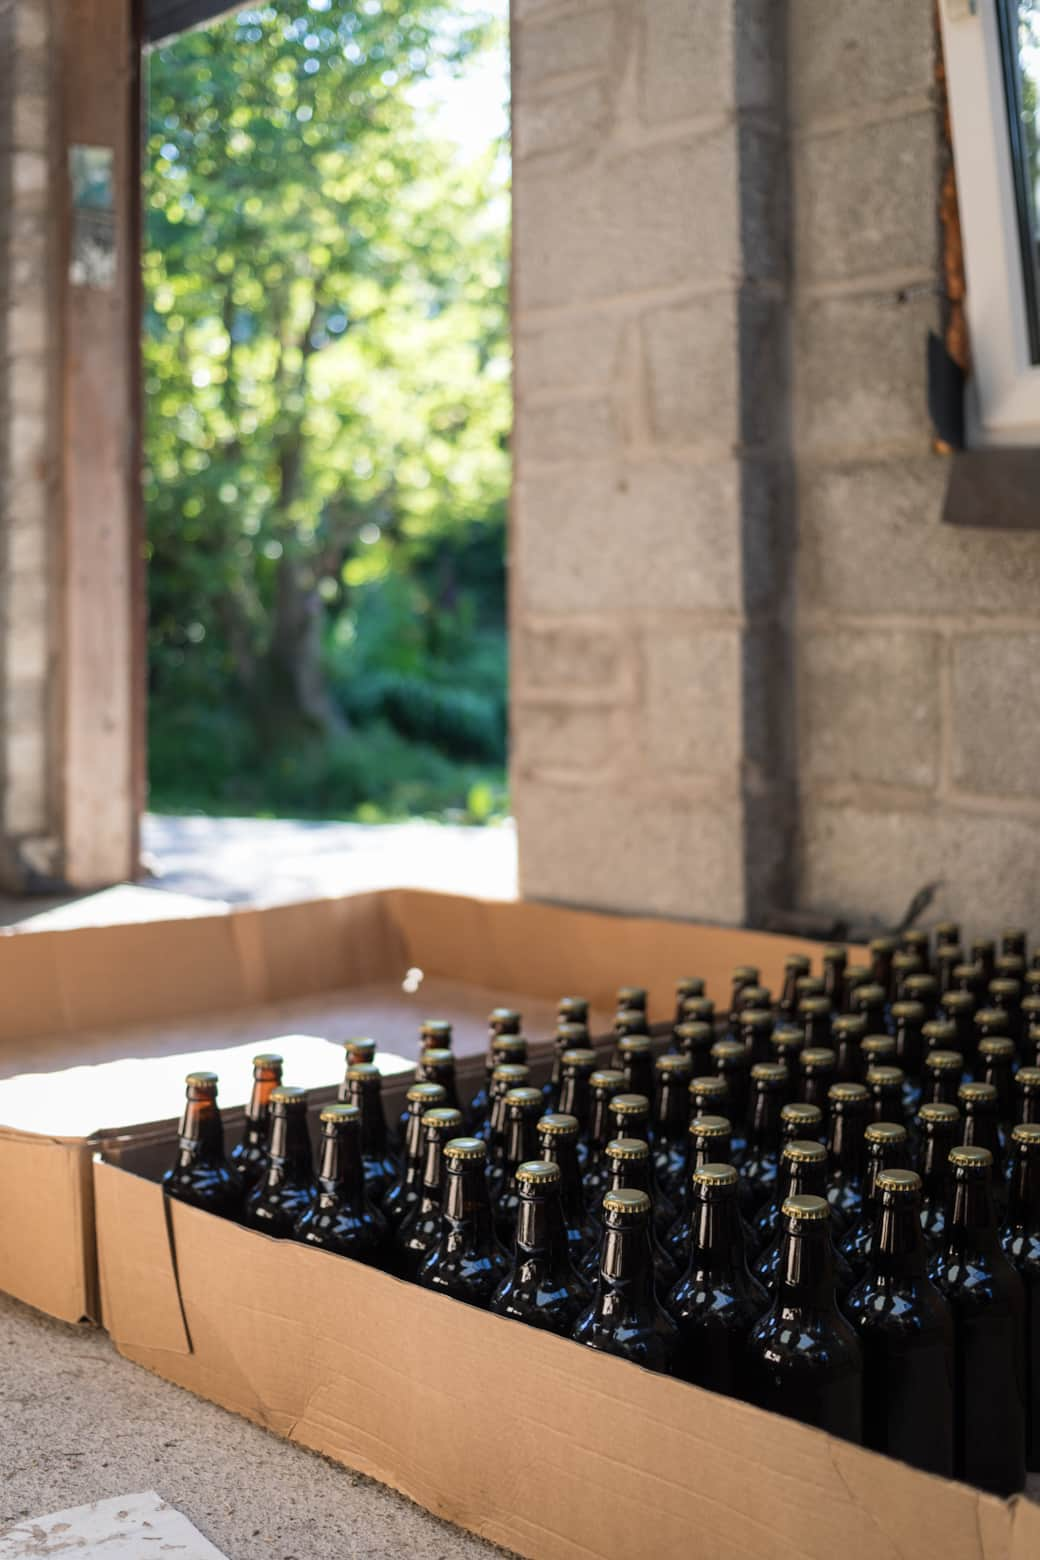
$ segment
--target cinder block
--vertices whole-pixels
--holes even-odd
[[[529,777],[550,771],[557,772],[571,770],[577,775],[588,776],[591,769],[602,770],[611,767],[625,739],[627,715],[607,707],[524,703],[514,708],[511,762],[514,776]]]
[[[533,393],[572,389],[609,390],[616,381],[625,320],[616,314],[588,313],[534,328],[519,322],[514,331],[514,391],[518,405]]]
[[[528,405],[516,421],[515,448],[518,461],[582,461],[608,457],[617,451],[619,441],[609,403],[600,399],[563,400],[549,405]]]
[[[512,149],[515,162],[557,151],[563,151],[571,158],[582,155],[604,135],[610,117],[611,100],[606,83],[601,77],[547,94],[524,93],[516,99],[513,110]]]
[[[519,96],[554,75],[591,70],[604,70],[609,62],[613,38],[614,10],[609,4],[559,15],[548,14],[544,19],[536,12],[514,29],[513,74]]]
[[[49,170],[47,157],[41,152],[29,150],[17,150],[10,159],[12,195],[16,201],[21,197],[30,197],[45,194],[48,188]]]
[[[641,87],[641,113],[647,123],[658,124],[682,118],[747,108],[767,110],[775,106],[782,87],[777,33],[781,24],[775,0],[643,0],[644,30],[644,58]]]
[[[867,453],[877,445],[908,449],[916,445],[923,453],[931,446],[932,432],[927,410],[925,362],[926,332],[937,324],[937,305],[932,297],[914,296],[901,303],[894,293],[824,298],[802,303],[794,319],[794,398],[796,447],[800,455],[850,457]]]
[[[644,643],[645,684],[644,749],[647,762],[658,772],[738,775],[742,758],[742,665],[743,635],[739,629],[702,630],[692,626],[689,630],[664,627],[647,632]]]
[[[617,463],[536,476],[519,475],[514,490],[513,548],[521,602],[542,612],[678,609],[741,610],[740,473],[735,463],[689,467],[659,462]]]
[[[923,621],[940,612],[1034,613],[1040,600],[1040,533],[992,532],[941,525],[939,519],[949,468],[942,456],[803,467],[799,488],[799,599],[804,608],[866,613],[905,613]]]
[[[13,359],[35,355],[39,357],[45,352],[48,342],[48,324],[49,312],[37,297],[37,290],[35,286],[29,296],[24,298],[15,293],[9,300],[6,348]],[[23,375],[23,380],[29,380],[33,375]]]
[[[833,806],[807,796],[802,819],[803,852],[799,903],[807,908],[892,926],[903,916],[913,896],[928,883],[939,883],[939,891],[926,916],[929,923],[949,916],[962,922],[966,936],[996,932],[1004,924],[1021,924],[1040,936],[1040,877],[1029,868],[1040,856],[1040,820],[976,811],[941,810],[933,806],[889,811],[854,805]]]
[[[1040,793],[1040,631],[1033,633],[983,633],[959,635],[953,646],[952,674],[953,772],[956,785],[964,790],[1001,795],[1036,796]]]
[[[11,117],[13,143],[18,149],[42,151],[46,149],[49,126],[49,103],[46,95],[22,91],[15,93]]]
[[[16,38],[18,49],[29,51],[46,47],[49,40],[49,8],[45,0],[18,0],[15,10]]]
[[[534,624],[522,618],[511,626],[511,684],[515,702],[548,694],[580,703],[590,701],[615,702],[632,697],[638,652],[635,634],[621,621],[605,619],[602,623],[575,622],[565,618]]]
[[[904,118],[862,125],[796,141],[795,187],[796,269],[800,285],[832,279],[856,278],[878,272],[936,272],[939,227],[936,218],[936,192],[938,188],[938,121],[930,110]]]
[[[804,634],[799,641],[802,775],[812,780],[870,782],[922,788],[934,787],[938,779],[939,727],[939,637],[932,633],[851,629]]]
[[[792,108],[797,123],[804,123],[820,117],[853,112],[904,97],[930,98],[934,89],[935,47],[935,19],[933,6],[918,0],[889,0],[866,11],[858,0],[789,0],[788,50]]]
[[[653,799],[635,792],[527,781],[514,788],[519,840],[521,892],[526,897],[610,910],[644,912],[738,925],[744,917],[742,807],[738,800],[710,805],[675,798]]]

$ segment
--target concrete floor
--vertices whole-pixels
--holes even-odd
[[[0,1534],[27,1518],[105,1498],[153,1489],[179,1509],[231,1560],[444,1560],[474,1560],[504,1552],[434,1517],[388,1489],[264,1431],[157,1378],[118,1356],[104,1332],[57,1323],[5,1296],[0,1296]]]

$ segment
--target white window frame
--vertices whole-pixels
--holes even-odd
[[[968,441],[972,446],[1040,445],[1040,365],[1030,363],[1028,323],[996,5],[995,0],[942,0],[940,11],[967,284],[966,304],[973,371],[966,404]]]

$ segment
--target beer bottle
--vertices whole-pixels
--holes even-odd
[[[920,1108],[917,1120],[919,1143],[918,1160],[922,1184],[921,1220],[926,1245],[930,1251],[937,1250],[944,1236],[949,1152],[960,1140],[961,1124],[959,1111],[955,1105],[944,1103],[924,1103]]]
[[[959,945],[961,941],[961,928],[958,922],[951,920],[944,920],[935,926],[935,935],[936,943],[938,948],[949,945]]]
[[[799,1076],[797,1088],[799,1099],[802,1103],[815,1106],[820,1110],[825,1126],[828,1118],[828,1097],[830,1088],[836,1078],[836,1056],[834,1050],[829,1048],[812,1048],[801,1052],[799,1059]]]
[[[505,1097],[511,1089],[528,1086],[530,1070],[526,1064],[503,1063],[494,1069],[490,1084],[490,1104],[484,1130],[472,1133],[487,1142],[489,1167],[494,1174],[500,1171],[504,1161],[506,1145],[506,1116]]]
[[[960,1052],[951,1050],[932,1050],[925,1057],[922,1103],[935,1103],[956,1104],[963,1070],[963,1058]]]
[[[923,972],[920,959],[917,954],[899,949],[893,955],[892,964],[891,984],[889,990],[889,1003],[894,1002],[904,997],[906,982],[910,976]]]
[[[641,1139],[649,1144],[649,1101],[644,1095],[620,1093],[611,1098],[608,1109],[613,1119],[615,1138]],[[663,1236],[676,1217],[677,1209],[674,1201],[658,1180],[652,1158],[647,1163],[645,1190],[652,1196],[654,1228]],[[610,1144],[607,1150],[608,1161],[610,1156]]]
[[[770,1294],[775,1293],[783,1257],[785,1232],[782,1215],[783,1206],[789,1197],[811,1195],[825,1198],[827,1179],[827,1152],[822,1144],[808,1140],[793,1140],[784,1146],[775,1202],[764,1209],[755,1231],[758,1253],[753,1263],[753,1272]],[[832,1248],[832,1264],[836,1291],[839,1299],[853,1286],[853,1271],[835,1243],[840,1227],[832,1209],[829,1236]]]
[[[954,1465],[953,1323],[949,1308],[927,1276],[925,1246],[920,1223],[921,1181],[912,1171],[897,1168],[880,1171],[875,1184],[876,1220],[866,1273],[844,1301],[844,1312],[859,1337],[864,1363],[864,1445],[944,1478],[952,1477]]]
[[[978,1071],[978,1046],[983,1038],[1000,1035],[1010,1036],[1010,1017],[1006,1009],[996,1006],[987,1006],[977,1010],[974,1020],[974,1040],[972,1052],[971,1071]]]
[[[811,961],[806,955],[794,953],[787,956],[784,961],[784,971],[778,1003],[778,1011],[782,1018],[789,1020],[793,1019],[797,1011],[798,1000],[797,983],[802,977],[808,975],[811,969]]]
[[[1024,963],[1027,955],[1027,935],[1024,929],[1016,927],[1004,927],[1001,936],[1001,953],[1006,956],[1013,956],[1022,959]]]
[[[821,1140],[824,1128],[822,1111],[818,1105],[799,1101],[785,1104],[781,1112],[781,1133],[782,1143],[797,1139]]]
[[[506,1151],[501,1167],[488,1167],[488,1190],[493,1206],[495,1235],[506,1250],[511,1249],[519,1200],[515,1174],[519,1164],[535,1159],[538,1153],[537,1123],[542,1113],[541,1091],[531,1087],[510,1090],[505,1097],[506,1119]]]
[[[752,1069],[752,1095],[749,1109],[746,1150],[741,1167],[741,1176],[746,1192],[745,1208],[751,1218],[771,1197],[776,1183],[781,1143],[781,1111],[786,1100],[787,1084],[786,1068],[776,1063],[758,1063]]]
[[[830,1001],[832,1011],[836,1013],[841,1011],[844,993],[844,980],[847,967],[847,950],[839,945],[828,945],[823,949],[822,960],[824,994]]]
[[[676,982],[676,1002],[674,1027],[678,1028],[685,1020],[685,1013],[684,1004],[689,998],[703,997],[705,993],[705,981],[699,977],[681,977]]]
[[[821,1197],[800,1196],[788,1198],[783,1207],[784,1242],[775,1300],[766,1315],[752,1328],[747,1347],[748,1395],[757,1405],[857,1443],[862,1439],[862,1360],[858,1339],[836,1305],[829,1209]]]
[[[787,1072],[787,1099],[794,1099],[799,1070],[799,1059],[804,1046],[804,1033],[798,1025],[783,1023],[775,1028],[770,1038],[771,1055],[769,1060],[783,1065]]]
[[[279,1084],[270,1095],[271,1127],[267,1165],[263,1176],[246,1198],[242,1221],[246,1226],[278,1238],[291,1238],[296,1220],[314,1195],[314,1182],[312,1152],[307,1120],[307,1095],[303,1089]]]
[[[930,964],[930,934],[924,928],[907,928],[902,933],[900,939],[900,946],[903,951],[916,955],[920,962],[922,969],[928,971]]]
[[[450,1108],[461,1108],[456,1081],[454,1053],[448,1048],[429,1046],[421,1050],[416,1068],[414,1082],[438,1085],[443,1093],[443,1097],[438,1103]],[[402,1164],[403,1168],[404,1148],[409,1130],[410,1112],[406,1097],[405,1107],[399,1115],[397,1136],[402,1146]]]
[[[711,1163],[697,1168],[692,1177],[693,1217],[689,1259],[686,1269],[668,1297],[665,1305],[678,1329],[677,1373],[687,1380],[718,1392],[744,1397],[743,1365],[748,1334],[770,1305],[765,1289],[748,1272],[738,1201],[737,1171],[729,1164]]]
[[[971,960],[979,972],[983,991],[988,986],[990,981],[994,978],[996,971],[996,951],[994,939],[989,938],[980,938],[974,940],[971,945]]]
[[[577,1151],[579,1130],[576,1118],[560,1113],[550,1113],[542,1116],[537,1125],[540,1159],[555,1164],[560,1169],[560,1198],[566,1236],[572,1262],[579,1267],[593,1237],[593,1228],[586,1215],[583,1187]]]
[[[986,1148],[956,1145],[949,1154],[950,1182],[943,1244],[933,1258],[929,1275],[951,1308],[954,1325],[954,1476],[1002,1497],[1022,1489],[1025,1477],[1024,1293],[1021,1279],[1006,1258],[999,1241],[991,1191],[992,1157]]]
[[[444,1179],[443,1149],[446,1142],[456,1136],[462,1127],[462,1113],[454,1108],[436,1107],[426,1111],[422,1119],[423,1137],[423,1165],[419,1199],[406,1212],[396,1232],[393,1267],[398,1276],[415,1281],[422,1263],[433,1248],[440,1232]]]
[[[359,1064],[372,1064],[378,1047],[374,1039],[361,1037],[353,1037],[344,1042],[345,1062],[346,1068]]]
[[[759,984],[746,986],[741,992],[739,998],[738,1025],[738,1031],[745,1015],[748,1011],[768,1011],[772,1013],[772,997],[769,989]]]
[[[510,1269],[509,1259],[495,1237],[487,1176],[487,1147],[482,1139],[466,1137],[450,1139],[443,1147],[445,1185],[440,1234],[417,1272],[419,1285],[484,1309]]]
[[[321,1140],[316,1186],[312,1197],[295,1221],[292,1233],[295,1240],[371,1265],[382,1266],[388,1255],[388,1224],[382,1213],[371,1203],[365,1179],[361,1148],[361,1112],[356,1105],[338,1103],[325,1106],[320,1112]]]
[[[846,969],[843,984],[843,1001],[841,1010],[843,1014],[851,1014],[855,1011],[854,1004],[854,994],[862,986],[872,983],[869,967],[865,965],[849,965]]]
[[[870,971],[872,983],[882,988],[887,1002],[891,990],[893,961],[898,948],[898,940],[894,937],[885,935],[872,939],[869,944]]]
[[[866,1026],[865,1032],[874,1033],[882,1033],[887,1031],[886,1012],[888,1001],[886,988],[877,982],[858,986],[853,994],[853,1012],[862,1016]]]
[[[719,1074],[715,1073],[707,1076],[694,1077],[689,1081],[688,1092],[689,1115],[690,1119],[700,1115],[713,1114],[728,1115],[730,1096],[726,1079]]]
[[[958,1102],[962,1115],[962,1144],[988,1149],[991,1154],[994,1168],[992,1194],[998,1209],[1002,1212],[1004,1199],[1003,1176],[1004,1157],[997,1112],[997,1094],[992,1085],[981,1082],[963,1082],[958,1091]]]
[[[925,1060],[932,1051],[938,1049],[957,1051],[957,1027],[951,1020],[944,1018],[926,1022],[922,1027],[922,1036],[924,1047],[920,1077],[923,1089],[925,1071]]]
[[[824,994],[804,997],[799,1004],[798,1015],[803,1029],[804,1047],[808,1049],[829,1048],[832,1042],[832,1020],[830,999]]]
[[[610,1168],[610,1179],[605,1195],[625,1188],[645,1192],[652,1198],[652,1170],[649,1148],[644,1139],[618,1137],[607,1145],[607,1161]],[[663,1298],[679,1278],[679,1267],[662,1242],[675,1216],[665,1225],[653,1216],[656,1211],[652,1208],[650,1234],[652,1267],[658,1291]],[[592,1245],[582,1263],[582,1276],[591,1284],[595,1280],[603,1230],[601,1200],[600,1209],[591,1209],[589,1223],[594,1235]]]
[[[715,1026],[715,1005],[713,1000],[704,995],[697,997],[690,997],[683,1002],[683,1022],[706,1023],[714,1034]]]
[[[487,1123],[491,1107],[491,1079],[496,1068],[503,1065],[527,1065],[527,1039],[512,1029],[501,1031],[495,1027],[495,1013],[510,1016],[501,1020],[509,1022],[518,1017],[513,1010],[497,1009],[492,1012],[490,1022],[489,1045],[485,1063],[485,1081],[470,1100],[467,1116],[474,1134],[486,1138],[488,1134]]]
[[[654,1094],[654,1066],[653,1045],[649,1035],[630,1035],[621,1038],[617,1045],[620,1069],[625,1076],[626,1092],[644,1094],[649,1100]]]
[[[935,965],[939,986],[940,998],[955,987],[954,969],[965,962],[962,948],[956,944],[940,945],[936,950]]]
[[[1040,993],[1034,992],[1024,998],[1022,1004],[1022,1015],[1024,1035],[1022,1053],[1024,1065],[1036,1066],[1040,1060]],[[1040,977],[1040,969],[1035,972]]]
[[[681,1196],[686,1167],[688,1117],[688,1086],[690,1079],[690,1063],[682,1054],[670,1053],[657,1058],[655,1065],[657,1080],[653,1126],[653,1159],[657,1183],[674,1202]]]
[[[584,1026],[588,1030],[590,1006],[588,999],[576,996],[566,996],[559,999],[557,1007],[557,1019],[559,1024],[575,1024]]]
[[[1001,1010],[1006,1015],[1003,1033],[1011,1037],[1017,1052],[1023,1048],[1025,1038],[1022,1005],[1022,986],[1018,979],[997,977],[989,984],[988,995],[994,1009]]]
[[[1031,1066],[1020,1068],[1014,1079],[1014,1119],[1016,1124],[1027,1124],[1040,1123],[1040,1068]]]
[[[840,1249],[852,1269],[856,1282],[862,1279],[867,1270],[878,1207],[878,1177],[884,1170],[908,1168],[909,1140],[905,1127],[887,1118],[870,1123],[865,1130],[866,1160],[862,1203],[858,1217],[849,1227],[840,1241]]]
[[[167,1196],[225,1218],[236,1219],[242,1209],[243,1190],[225,1160],[222,1124],[217,1099],[218,1078],[215,1073],[199,1071],[187,1074],[185,1104],[179,1127],[177,1154],[172,1166],[163,1176],[162,1185]]]
[[[644,1192],[626,1188],[605,1194],[602,1207],[603,1235],[593,1301],[578,1319],[572,1335],[578,1343],[623,1357],[666,1375],[674,1372],[677,1337],[675,1325],[656,1300],[650,1253],[651,1198]]]
[[[823,977],[809,975],[799,976],[795,984],[796,993],[795,1012],[796,1017],[803,1001],[812,998],[825,996]]]
[[[266,1166],[270,1118],[270,1093],[282,1080],[283,1058],[279,1055],[271,1053],[253,1057],[253,1082],[251,1096],[247,1110],[241,1140],[232,1148],[229,1167],[245,1193],[249,1191],[263,1173]]]
[[[955,988],[971,996],[973,1011],[982,1005],[982,996],[987,982],[979,966],[971,961],[954,967],[953,974]]]
[[[1008,1036],[988,1035],[980,1040],[978,1048],[978,1069],[981,1081],[991,1085],[997,1093],[997,1116],[1002,1132],[1006,1133],[1012,1123],[1014,1110],[1012,1101],[1013,1087],[1012,1075],[1015,1056],[1015,1045]]]
[[[867,1070],[866,1085],[871,1096],[871,1111],[874,1122],[903,1122],[905,1113],[904,1100],[905,1077],[901,1069],[893,1066],[872,1066]]]
[[[346,1083],[350,1097],[349,1102],[358,1106],[361,1116],[361,1143],[366,1182],[373,1201],[378,1204],[397,1174],[397,1165],[390,1151],[381,1092],[382,1078],[378,1067],[373,1064],[356,1064],[347,1069]]]
[[[1007,1216],[1001,1236],[1004,1253],[1022,1280],[1025,1302],[1025,1338],[1027,1431],[1026,1466],[1030,1471],[1040,1471],[1040,1124],[1016,1124],[1011,1133],[1011,1165]]]
[[[899,1001],[892,1005],[891,1014],[895,1032],[895,1062],[903,1071],[908,1081],[919,1088],[925,1050],[923,1028],[931,1016],[921,1001],[912,998]]]
[[[833,1024],[833,1043],[836,1060],[836,1071],[832,1081],[845,1082],[862,1082],[864,1068],[861,1053],[861,1045],[868,1032],[866,1018],[860,1013],[839,1015]]]
[[[407,1092],[407,1124],[403,1142],[402,1170],[390,1185],[383,1199],[382,1211],[391,1230],[397,1229],[410,1209],[419,1201],[421,1194],[424,1148],[423,1117],[428,1110],[444,1106],[448,1103],[444,1087],[438,1083],[418,1082],[412,1084]]]
[[[712,1065],[710,1052],[715,1039],[713,1026],[705,1022],[691,1020],[678,1025],[674,1033],[675,1050],[689,1059],[692,1074],[699,1075],[709,1071]]]
[[[588,1156],[588,1135],[591,1099],[591,1078],[597,1066],[595,1051],[587,1047],[566,1051],[561,1060],[561,1085],[558,1109],[560,1113],[574,1115],[579,1123],[579,1159],[583,1168]]]
[[[516,1169],[517,1215],[512,1260],[504,1277],[489,1299],[492,1312],[569,1338],[579,1314],[588,1306],[589,1291],[572,1266],[561,1201],[561,1173],[556,1162],[544,1160],[522,1162]]]
[[[907,976],[902,985],[900,1001],[918,1003],[923,1011],[922,1022],[935,1016],[937,1011],[940,992],[938,979],[932,973],[918,972]]]
[[[896,1055],[896,1044],[894,1036],[887,1034],[871,1034],[864,1037],[860,1045],[860,1054],[863,1077],[858,1081],[865,1081],[866,1072],[872,1067],[879,1065],[894,1065]]]
[[[554,1039],[552,1060],[550,1077],[543,1089],[547,1109],[552,1111],[557,1108],[562,1088],[562,1065],[564,1055],[572,1049],[588,1049],[589,1035],[586,1025],[569,1022],[559,1024]]]
[[[730,1154],[730,1124],[726,1118],[714,1115],[694,1117],[688,1128],[688,1168],[679,1202],[679,1212],[664,1236],[662,1243],[666,1251],[676,1264],[679,1272],[683,1272],[688,1261],[694,1211],[693,1176],[702,1165],[710,1163],[728,1163]]]
[[[619,1008],[615,1015],[613,1030],[614,1043],[610,1058],[610,1069],[622,1070],[622,1054],[620,1048],[621,1041],[632,1036],[649,1037],[649,1028],[645,1008]]]
[[[624,1074],[619,1070],[609,1069],[597,1069],[589,1077],[590,1104],[584,1175],[583,1201],[586,1206],[598,1207],[609,1182],[609,1170],[605,1157],[606,1145],[614,1135],[614,1122],[609,1107],[614,1097],[625,1090]],[[577,1148],[579,1172],[581,1168],[580,1141]]]
[[[645,1027],[648,1017],[648,993],[645,987],[630,985],[626,985],[618,988],[616,995],[616,1008],[617,1012],[626,1011],[638,1011],[643,1015],[644,1027],[644,1032],[648,1032]]]
[[[420,1056],[428,1049],[451,1050],[453,1042],[453,1026],[450,1020],[436,1018],[428,1018],[420,1025]]]
[[[771,1060],[771,1048],[770,1041],[773,1029],[773,1014],[768,1010],[757,1008],[749,1008],[742,1011],[739,1017],[739,1037],[745,1048],[750,1066]]]
[[[760,971],[757,967],[749,965],[739,965],[733,968],[731,979],[731,992],[728,1019],[730,1033],[732,1038],[737,1038],[737,1019],[742,1006],[740,998],[745,988],[756,986],[760,983]]]
[[[739,1040],[719,1040],[713,1045],[711,1054],[717,1072],[726,1081],[729,1097],[726,1113],[733,1126],[732,1147],[734,1165],[739,1163],[745,1149],[744,1126],[747,1117],[749,1094],[750,1072],[745,1048]]]
[[[956,1033],[955,1043],[950,1044],[949,1049],[959,1051],[963,1057],[973,1056],[975,1039],[974,1024],[975,1001],[972,993],[958,986],[945,994],[940,1000],[941,1014],[955,1025]]]
[[[828,1139],[829,1171],[828,1201],[837,1214],[843,1229],[848,1227],[858,1216],[861,1204],[865,1166],[865,1148],[864,1133],[870,1117],[870,1096],[864,1084],[838,1083],[831,1086],[828,1098],[830,1119]]]

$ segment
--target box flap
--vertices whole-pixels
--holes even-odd
[[[161,1186],[97,1161],[93,1166],[102,1326],[115,1338],[130,1344],[143,1344],[162,1353],[190,1354],[192,1346],[183,1311],[167,1212],[167,1202]]]
[[[6,1292],[69,1323],[96,1317],[92,1196],[89,1154],[83,1146],[41,1137],[29,1138],[0,1129],[0,1272]]]

